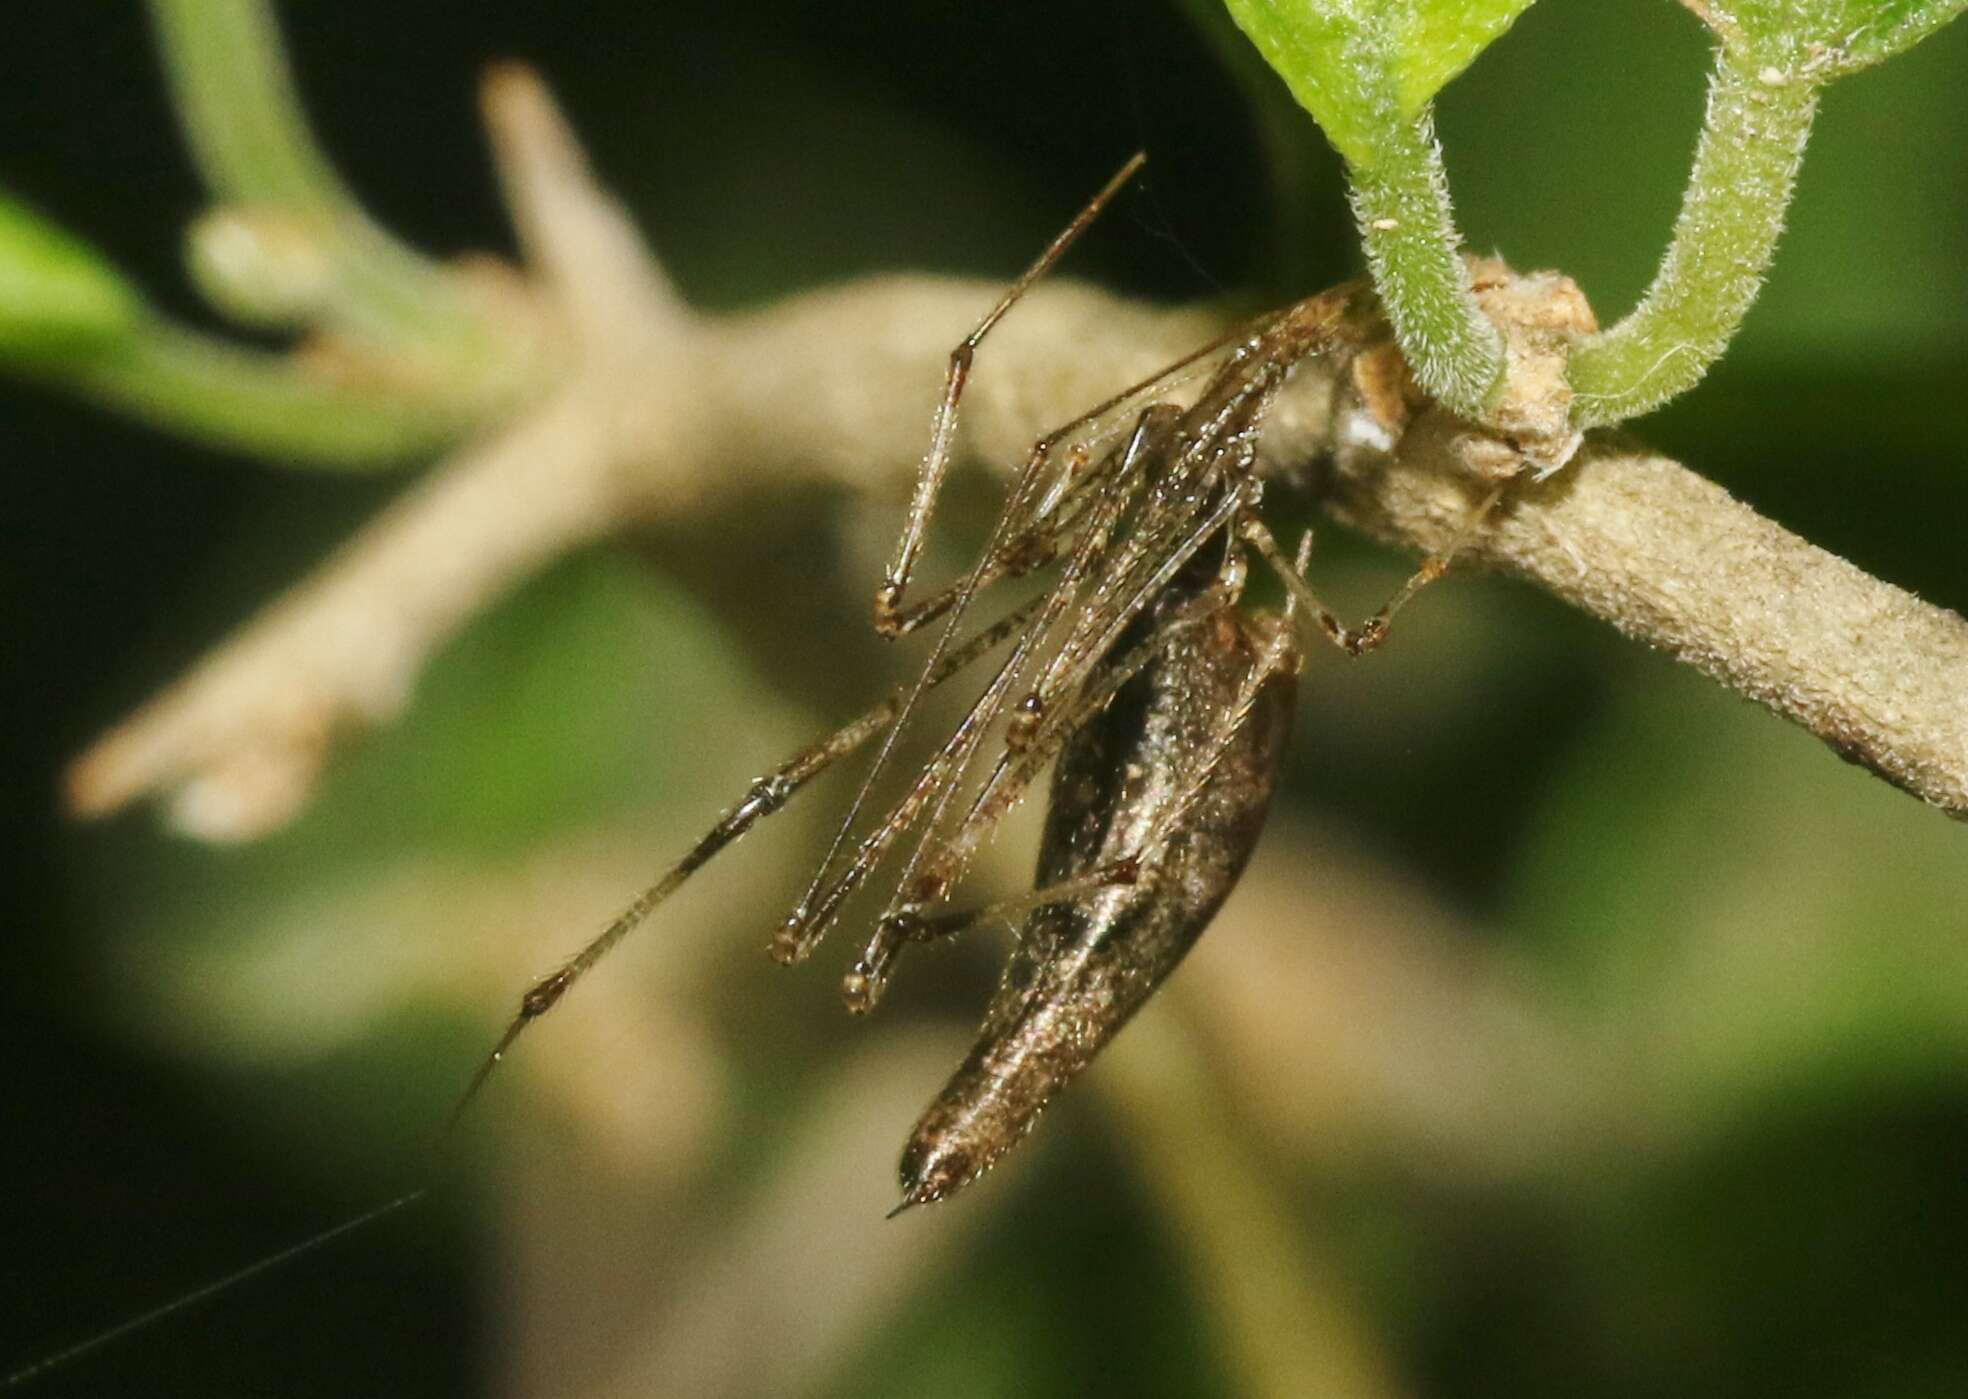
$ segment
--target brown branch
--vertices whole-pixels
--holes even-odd
[[[183,678],[95,743],[68,770],[68,798],[78,815],[99,815],[146,795],[169,795],[172,822],[187,833],[212,840],[252,839],[284,825],[306,800],[336,737],[346,729],[388,721],[405,705],[421,669],[438,644],[515,582],[583,540],[612,527],[620,513],[602,491],[597,420],[576,395],[564,394],[528,414],[505,435],[470,450],[383,514],[311,579],[300,584]]]
[[[565,342],[566,378],[540,403],[458,455],[233,641],[83,754],[68,774],[72,809],[98,815],[150,794],[168,797],[177,823],[206,839],[248,839],[283,824],[303,801],[336,733],[394,715],[429,656],[460,624],[558,554],[597,535],[818,479],[848,491],[901,497],[917,463],[946,353],[997,295],[997,284],[928,277],[876,277],[727,318],[694,317],[677,302],[615,201],[597,187],[542,87],[506,68],[488,84],[488,120],[534,267],[533,292]],[[1554,480],[1522,488],[1476,552],[1795,720],[1902,787],[1960,817],[1968,804],[1968,624],[1791,536],[1686,469],[1642,449],[1597,441]],[[1218,335],[1232,322],[1222,308],[1153,309],[1058,279],[1036,288],[988,341],[964,406],[962,450],[985,461],[1016,461],[1032,438]],[[1337,516],[1416,551],[1440,544],[1470,509],[1469,443],[1441,416],[1425,414],[1391,451],[1376,450],[1325,410],[1339,362],[1306,365],[1264,441],[1265,469],[1292,480],[1339,447],[1329,506]],[[1560,283],[1523,280],[1527,300]]]
[[[1929,604],[1788,532],[1681,465],[1633,443],[1592,439],[1569,470],[1545,483],[1528,486],[1474,550],[1483,560],[1516,574],[1810,730],[1846,757],[1957,818],[1968,817],[1968,625],[1959,614]],[[1430,415],[1405,437],[1398,458],[1340,475],[1331,506],[1337,516],[1392,542],[1419,549],[1441,542],[1467,514],[1472,491],[1455,477],[1457,429]]]

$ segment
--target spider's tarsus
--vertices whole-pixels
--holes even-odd
[[[873,606],[873,626],[875,631],[884,638],[892,639],[901,635],[905,629],[900,603],[904,585],[891,577],[877,592]]]
[[[841,986],[841,998],[851,1014],[864,1015],[873,1012],[885,992],[899,945],[897,938],[885,922],[864,953],[844,976]]]
[[[1022,698],[1014,708],[1004,739],[1007,750],[1013,753],[1023,753],[1031,745],[1046,714],[1046,704],[1042,695],[1036,689]]]
[[[849,1013],[864,1015],[872,1011],[879,997],[875,987],[875,981],[867,971],[858,966],[844,976],[840,990],[842,1000]]]
[[[784,920],[767,945],[767,955],[783,966],[793,966],[803,961],[811,949],[811,941],[806,934],[807,915],[803,909],[797,909]]]

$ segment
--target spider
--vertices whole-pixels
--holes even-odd
[[[905,527],[875,599],[874,626],[890,637],[942,623],[918,678],[759,778],[677,862],[574,956],[534,985],[453,1110],[454,1123],[519,1036],[692,875],[826,769],[880,737],[876,757],[810,884],[771,941],[771,955],[790,965],[808,957],[851,899],[906,842],[908,853],[891,895],[841,985],[849,1009],[864,1014],[877,1005],[905,946],[948,938],[983,920],[1021,920],[1016,944],[971,1051],[920,1119],[900,1158],[901,1209],[946,1197],[990,1168],[1029,1131],[1046,1102],[1087,1066],[1178,964],[1233,888],[1259,837],[1292,722],[1303,624],[1354,657],[1379,645],[1396,610],[1436,576],[1496,503],[1499,486],[1365,625],[1345,627],[1305,583],[1311,533],[1289,559],[1257,514],[1265,490],[1257,439],[1293,368],[1316,356],[1354,354],[1376,334],[1371,297],[1351,284],[1258,319],[1041,438],[1030,451],[975,565],[955,583],[914,605],[904,603],[952,456],[964,388],[985,337],[1145,164],[1136,154],[1062,231],[952,352]],[[983,908],[951,909],[950,898],[978,851],[1049,764],[1054,771],[1033,892]],[[896,802],[862,829],[878,782],[927,693],[999,649],[998,665]],[[1037,595],[973,631],[964,625],[991,584],[1058,565]],[[1288,595],[1282,612],[1245,610],[1240,601],[1253,558],[1279,575]],[[1373,406],[1357,396],[1335,410],[1372,417]]]

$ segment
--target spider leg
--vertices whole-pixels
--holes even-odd
[[[1212,359],[1237,337],[1235,332],[1210,342],[1039,439],[1030,450],[1018,480],[1035,484],[1011,498],[1018,511],[986,551],[980,587],[1005,576],[1016,576],[1051,560],[1056,539],[1072,531],[1073,520],[1064,507],[1086,500],[1100,473],[1089,469],[1103,445],[1117,436],[1123,424],[1138,423],[1142,412],[1165,405],[1167,397],[1210,370]],[[875,625],[880,633],[893,637],[913,631],[947,611],[968,577],[927,600],[902,607],[899,593]],[[1047,478],[1043,469],[1057,459],[1061,464]]]
[[[960,402],[977,350],[992,329],[1035,282],[1046,274],[1145,163],[1145,154],[1137,153],[1123,166],[1010,287],[967,336],[950,353],[943,394],[934,415],[930,443],[923,460],[905,528],[875,600],[875,629],[889,636],[898,633],[902,598],[925,540],[927,527],[952,457]]]
[[[948,596],[946,621],[914,692],[908,697],[830,843],[811,882],[773,942],[774,955],[790,963],[804,957],[838,911],[839,905],[863,880],[914,816],[920,799],[938,773],[962,751],[963,728],[933,760],[914,790],[869,837],[865,837],[843,870],[841,864],[846,845],[926,687],[926,678],[936,667],[975,595],[992,576],[993,562],[1008,551],[1037,513],[1032,503],[1054,504],[1071,491],[1044,487],[1053,447],[1062,435],[1056,432],[1035,446],[996,523],[978,562]],[[1169,409],[1155,404],[1142,411],[1124,449],[1105,454],[1071,485],[1104,496],[1115,481],[1128,482],[1128,464],[1140,453],[1148,432],[1167,421]],[[995,702],[993,696],[1021,666],[1036,638],[1044,634],[1071,596],[1057,584],[1044,621],[1014,649],[1013,659],[987,689],[973,715]],[[1165,373],[1112,400],[1082,421],[1092,421],[1114,406],[1166,382]]]
[[[1110,702],[1121,687],[1153,661],[1178,631],[1200,619],[1206,609],[1176,618],[1109,665],[1079,691],[1070,706],[1054,706],[1026,743],[1006,750],[971,805],[960,828],[928,858],[931,872],[923,880],[954,885],[976,852],[1075,731]],[[898,901],[885,912],[842,982],[841,995],[851,1012],[868,1014],[882,998],[902,945],[954,934],[986,915],[924,913],[928,901]],[[1107,867],[1095,879],[1070,881],[990,906],[986,912],[998,917],[1009,904],[1022,910],[1071,900],[1109,885],[1135,882],[1116,873],[1121,867]]]
[[[1072,637],[1054,654],[1041,689],[1065,672],[1107,652],[1124,626],[1173,574],[1166,552],[1183,539],[1183,527],[1206,500],[1217,499],[1219,509],[1234,509],[1225,491],[1254,506],[1262,487],[1255,477],[1256,437],[1262,418],[1291,364],[1331,342],[1328,322],[1335,313],[1322,297],[1315,305],[1323,309],[1306,324],[1305,306],[1261,322],[1233,350],[1194,405],[1183,416],[1170,457],[1160,467],[1136,528],[1102,572],[1113,581],[1108,597],[1123,595],[1132,581],[1132,601],[1113,614],[1103,607],[1090,608],[1082,615]]]
[[[1119,533],[1088,535],[1071,568],[1059,579],[1058,604],[1048,610],[1057,618],[1071,601],[1079,601],[1081,577],[1095,579],[1093,594],[1078,608],[1070,633],[1020,707],[1006,741],[1014,746],[1034,711],[1043,712],[1048,684],[1062,671],[1061,657],[1070,654],[1080,662],[1079,674],[1085,674],[1103,656],[1129,620],[1159,588],[1152,579],[1172,576],[1203,539],[1183,545],[1180,528],[1199,500],[1197,492],[1175,493],[1172,506],[1162,464],[1179,412],[1166,404],[1145,411],[1112,477],[1112,487],[1124,507],[1143,478],[1149,486],[1131,528],[1119,529],[1117,508],[1110,519]],[[1009,667],[968,717],[964,745],[944,772],[928,824],[929,835],[919,844],[898,884],[897,903],[939,899],[953,880],[923,874],[928,852],[946,840],[945,818],[971,760],[1009,696],[1013,677]],[[1099,619],[1113,617],[1106,646],[1088,649],[1082,639]],[[1140,575],[1145,564],[1151,581],[1137,584],[1133,598],[1115,615],[1111,600]]]
[[[1008,751],[990,785],[1003,780],[1014,751],[1022,747],[1048,703],[1076,687],[1107,658],[1125,630],[1209,538],[1253,507],[1263,491],[1254,469],[1257,431],[1291,365],[1335,346],[1349,299],[1329,294],[1258,322],[1217,370],[1193,407],[1182,412],[1166,443],[1167,452],[1143,456],[1140,465],[1152,478],[1137,519],[1100,563],[1103,586],[1076,620],[1072,634],[1055,652],[1006,736]],[[954,883],[979,835],[972,823],[989,804],[982,795],[965,820],[968,838],[946,828],[943,816],[955,791],[947,786],[886,917],[903,912],[905,905],[933,899]],[[1008,806],[1024,783],[1013,781]],[[1242,564],[1232,555],[1240,588]],[[1197,520],[1203,502],[1216,503]]]
[[[1169,492],[1165,499],[1151,503],[1146,517],[1120,554],[1109,563],[1102,592],[1077,620],[1074,632],[1054,656],[1041,681],[1040,692],[1058,691],[1064,676],[1083,669],[1108,652],[1129,623],[1160,593],[1167,583],[1207,541],[1214,529],[1223,526],[1241,509],[1253,503],[1260,489],[1253,479],[1243,478],[1204,514],[1196,514],[1208,480],[1187,479],[1186,490]]]
[[[832,765],[896,722],[912,689],[898,686],[878,703],[831,734],[799,751],[752,785],[682,857],[558,969],[535,983],[522,995],[519,1011],[476,1071],[448,1117],[443,1134],[447,1136],[524,1030],[554,1007],[570,988],[640,925],[694,873],[750,830],[757,821],[780,810],[797,792]],[[1043,599],[1033,599],[948,650],[936,669],[918,682],[927,687],[941,684],[1027,625]]]
[[[1504,493],[1505,486],[1500,484],[1489,491],[1443,547],[1427,556],[1403,584],[1373,616],[1355,628],[1345,625],[1319,598],[1304,577],[1304,564],[1294,567],[1265,526],[1253,516],[1247,516],[1240,524],[1240,536],[1251,545],[1283,581],[1294,604],[1302,606],[1316,623],[1320,633],[1348,655],[1357,657],[1383,644],[1393,617],[1424,587],[1444,575],[1455,558],[1488,520]],[[1301,549],[1301,558],[1309,557],[1309,530]]]
[[[1230,344],[1233,364],[1212,370],[1211,391],[1220,400],[1224,381],[1252,380],[1228,394],[1233,404],[1214,403],[1215,413],[1234,412],[1236,399],[1267,403],[1290,360],[1276,343],[1283,332],[1295,338],[1289,355],[1300,357],[1329,340],[1328,326],[1344,303],[1326,297],[1260,321],[1238,345],[1233,334],[1210,343],[1041,440],[1033,449],[977,564],[947,597],[934,600],[939,610],[948,609],[945,630],[925,669],[933,669],[976,593],[1000,569],[1010,571],[1026,539],[1026,521],[1043,527],[1062,501],[1096,485],[1117,455],[1111,452],[1083,476],[1075,467],[1085,454],[1069,450],[1067,472],[1048,487],[1045,472],[1057,447],[1083,428],[1091,441],[1104,435],[1105,425],[1154,394],[1163,394],[1210,369],[1212,357]],[[849,893],[859,885],[915,816],[930,780],[952,771],[960,778],[976,742],[961,730],[932,762],[916,788],[842,866],[848,841],[921,695],[920,685],[890,730],[804,894],[774,940],[774,955],[793,962],[807,954]],[[1093,214],[1088,211],[1035,265],[952,355],[951,368],[905,532],[877,603],[877,630],[901,630],[906,615],[899,605],[948,462],[956,410],[976,346],[1029,284],[1046,270]],[[990,718],[1002,703],[1002,689],[995,680],[972,715]],[[1176,411],[1156,401],[1141,411],[1125,460],[1150,416]],[[1088,208],[1095,212],[1133,169],[1131,164]],[[948,800],[947,789],[935,807],[940,815]]]
[[[864,1009],[878,1000],[902,939],[891,924],[942,898],[960,877],[973,851],[1028,786],[1047,754],[1016,762],[1036,715],[1043,715],[1049,703],[1079,713],[1068,697],[1107,661],[1126,629],[1161,593],[1195,553],[1262,493],[1252,468],[1256,429],[1289,364],[1323,333],[1323,320],[1311,331],[1299,328],[1287,354],[1276,345],[1280,326],[1268,319],[1233,350],[1229,362],[1218,369],[1195,407],[1185,411],[1157,404],[1167,428],[1158,437],[1159,450],[1141,452],[1135,465],[1150,477],[1136,520],[1100,561],[1101,585],[1047,665],[1007,732],[1007,751],[978,798],[960,819],[953,804],[971,755],[983,738],[984,722],[970,727],[967,751],[940,772],[925,836],[917,845],[889,904],[849,978],[851,1006]],[[1002,704],[1007,687],[995,685],[971,716],[987,721]],[[1062,744],[1071,727],[1057,729]]]
[[[1136,469],[1150,477],[1134,520],[1116,530],[1117,545],[1102,544],[1094,595],[1050,657],[1007,734],[1008,751],[988,785],[1004,796],[965,808],[955,804],[971,762],[1038,643],[1079,586],[1057,585],[1047,615],[1033,626],[911,789],[841,867],[838,858],[863,803],[859,797],[819,873],[779,935],[774,950],[788,961],[806,955],[847,898],[927,809],[926,834],[917,843],[892,900],[860,960],[876,973],[863,981],[869,992],[849,1000],[872,1004],[901,939],[889,920],[916,913],[947,895],[970,852],[1023,790],[1044,758],[1019,764],[1010,751],[1022,748],[1050,702],[1070,712],[1072,695],[1106,662],[1122,634],[1211,536],[1221,532],[1262,493],[1254,468],[1256,437],[1266,411],[1292,365],[1336,344],[1349,299],[1329,295],[1255,322],[1238,341],[1221,341],[1088,415],[1081,426],[1195,372],[1224,344],[1232,346],[1191,409],[1156,401],[1139,418],[1127,451],[1106,456],[1088,475],[1128,480]],[[1027,520],[1044,520],[1055,501],[1085,487],[1069,452],[1067,472],[1048,471],[1055,449],[1077,429],[1070,424],[1036,446],[986,549],[951,607],[951,625]],[[912,565],[927,512],[913,518],[897,558]],[[1137,451],[1151,417],[1163,428],[1152,450]],[[969,363],[961,350],[953,358],[952,387],[958,390]],[[890,574],[890,615],[907,569]],[[948,456],[933,443],[920,486],[935,476],[928,463]],[[891,730],[876,770],[896,741]]]
[[[1127,446],[1103,464],[1102,494],[1088,512],[1090,518],[1059,578],[1044,596],[1004,662],[942,747],[928,761],[912,787],[858,845],[836,874],[835,859],[862,802],[849,812],[822,867],[773,940],[772,955],[789,964],[808,956],[845,901],[862,884],[945,781],[959,780],[982,735],[1045,638],[1078,597],[1084,577],[1136,487],[1138,476],[1132,467],[1169,419],[1167,413],[1145,412]],[[879,763],[914,705],[912,699],[891,731]],[[860,794],[865,799],[873,776]]]
[[[1199,519],[1186,521],[1186,533],[1158,556],[1146,579],[1122,579],[1124,587],[1099,593],[1082,615],[1102,622],[1094,642],[1081,648],[1072,664],[1052,670],[1025,701],[1007,737],[1007,749],[955,830],[944,830],[936,819],[900,882],[896,902],[884,913],[884,919],[910,914],[954,885],[995,823],[1012,808],[1033,779],[1080,723],[1099,711],[1127,679],[1150,661],[1171,635],[1170,623],[1117,660],[1113,654],[1128,626],[1154,601],[1170,580],[1212,537],[1219,534],[1241,506],[1241,496],[1233,493]],[[1182,621],[1203,610],[1200,606],[1184,610]],[[1124,594],[1117,605],[1113,593]]]
[[[1079,664],[1054,676],[1053,690],[1032,692],[1037,705],[1015,717],[1003,754],[953,830],[943,818],[958,789],[956,777],[947,778],[928,832],[918,845],[890,903],[842,984],[850,1010],[866,1012],[879,1002],[897,955],[928,906],[938,902],[961,878],[971,859],[1056,753],[1083,724],[1102,711],[1122,686],[1151,662],[1181,630],[1235,600],[1245,572],[1240,555],[1231,549],[1217,587],[1160,622],[1148,636],[1116,655],[1123,632],[1209,539],[1221,536],[1245,501],[1244,492],[1233,492],[1199,520],[1188,520],[1186,536],[1157,556],[1150,578],[1116,609],[1108,592],[1087,609],[1107,619],[1104,647],[1088,650]],[[1038,716],[1022,730],[1016,722],[1029,714]]]
[[[892,971],[893,960],[904,942],[928,943],[952,939],[980,923],[1003,921],[1012,924],[1034,910],[1052,905],[1076,902],[1107,889],[1135,885],[1143,875],[1138,860],[1126,859],[1038,889],[974,908],[933,914],[907,913],[895,916],[895,938],[882,940],[879,953],[873,949],[844,978],[841,995],[851,1011],[867,1014],[878,1002]]]
[[[1049,501],[1023,512],[1029,517],[1004,531],[1009,536],[1002,548],[987,556],[976,575],[975,591],[982,591],[1003,579],[1021,577],[1058,559],[1062,541],[1070,537],[1087,521],[1099,492],[1089,489],[1090,475],[1098,485],[1098,474],[1086,472],[1084,462],[1079,469],[1067,472],[1061,487],[1048,492]],[[928,597],[896,613],[896,635],[907,634],[947,614],[969,587],[972,576],[968,574]],[[1045,448],[1034,449],[1033,463],[1040,459]]]

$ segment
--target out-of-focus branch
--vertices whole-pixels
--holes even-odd
[[[1236,1392],[1261,1397],[1303,1395],[1310,1376],[1318,1376],[1317,1393],[1336,1399],[1390,1399],[1404,1391],[1352,1290],[1308,1245],[1318,1232],[1303,1230],[1255,1145],[1260,1134],[1238,1130],[1188,1028],[1166,1007],[1159,1007],[1136,1023],[1108,1054],[1098,1081],[1115,1104],[1137,1147],[1132,1159],[1156,1194],[1164,1218],[1187,1262],[1195,1295],[1213,1321]]]
[[[1587,1052],[1586,1031],[1560,1013],[1520,950],[1330,831],[1295,827],[1288,819],[1265,840],[1201,948],[1165,992],[1188,1011],[1215,1080],[1204,1099],[1231,1102],[1253,1135],[1284,1157],[1332,1166],[1364,1160],[1399,1160],[1403,1171],[1465,1181],[1525,1181],[1596,1153],[1632,1152],[1661,1139],[1657,1124],[1637,1118],[1631,1099],[1606,1084],[1606,1057]],[[1110,1057],[1121,1058],[1144,1024],[1120,1039]]]
[[[82,756],[68,773],[70,804],[81,814],[105,813],[145,793],[168,793],[173,823],[187,833],[213,840],[249,839],[284,824],[307,798],[336,737],[347,728],[385,722],[401,710],[430,651],[513,582],[616,523],[617,513],[596,467],[603,457],[596,417],[578,398],[559,395],[503,435],[460,454],[445,472],[418,485],[330,563]]]
[[[872,278],[728,318],[693,317],[675,300],[614,200],[594,184],[543,88],[514,68],[488,84],[488,114],[549,319],[558,318],[573,361],[548,399],[462,452],[242,634],[81,756],[68,777],[71,806],[96,815],[148,794],[166,795],[180,824],[210,839],[246,839],[282,824],[305,798],[334,733],[394,714],[427,658],[463,621],[555,555],[597,535],[818,479],[849,491],[902,496],[915,467],[946,352],[997,294],[996,285],[928,277]],[[1794,719],[1906,789],[1959,816],[1968,806],[1968,625],[1788,534],[1681,466],[1642,449],[1599,441],[1556,480],[1520,490],[1475,551]],[[1221,309],[1156,310],[1060,280],[1038,287],[991,337],[963,408],[961,450],[988,461],[1018,461],[1032,438],[1218,335],[1229,322]],[[1391,448],[1362,442],[1328,412],[1339,361],[1306,364],[1262,445],[1267,470],[1290,479],[1341,447],[1329,503],[1337,516],[1417,551],[1441,544],[1471,509],[1467,442],[1443,414],[1426,414]]]
[[[1528,487],[1474,549],[1479,558],[1524,578],[1812,731],[1845,757],[1959,819],[1968,816],[1968,622],[1952,611],[1928,604],[1781,528],[1689,469],[1630,441],[1591,440],[1570,469],[1552,481]],[[1459,430],[1440,415],[1430,415],[1405,437],[1397,457],[1340,476],[1331,507],[1340,518],[1407,548],[1444,542],[1468,514],[1474,491],[1453,476]]]
[[[868,1335],[907,1318],[940,1273],[961,1258],[994,1219],[993,1204],[1010,1198],[1002,1191],[981,1194],[970,1210],[884,1226],[882,1216],[893,1203],[897,1121],[904,1123],[940,1070],[960,1052],[955,1036],[889,1027],[875,1043],[838,1066],[804,1098],[798,1119],[784,1124],[785,1142],[775,1149],[779,1166],[748,1191],[722,1229],[679,1259],[682,1282],[652,1296],[629,1341],[610,1361],[608,1377],[581,1391],[598,1397],[660,1393],[723,1396],[814,1393],[845,1372]],[[588,1347],[579,1327],[561,1324],[556,1336],[541,1338],[542,1381],[521,1392],[567,1393],[561,1376],[591,1359],[568,1354]],[[673,1221],[644,1254],[676,1250]],[[542,1307],[542,1315],[568,1320],[567,1300]]]
[[[528,68],[510,63],[492,67],[484,81],[483,105],[505,199],[529,267],[547,303],[560,311],[569,331],[597,342],[583,347],[591,354],[626,353],[670,337],[689,313],[637,233],[629,213],[595,179],[576,137],[556,108],[546,88]]]

